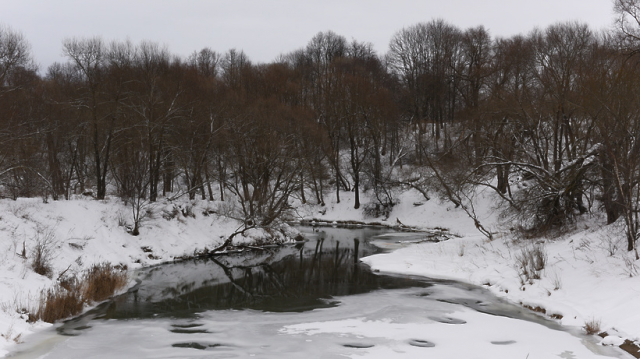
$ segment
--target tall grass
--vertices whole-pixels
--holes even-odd
[[[115,291],[123,287],[127,281],[126,273],[116,269],[107,263],[95,265],[87,272],[83,278],[82,294],[85,301],[90,302],[100,302],[112,296]]]
[[[522,249],[520,254],[516,256],[516,265],[521,282],[524,285],[526,281],[532,284],[534,279],[540,279],[542,270],[546,267],[547,259],[547,254],[546,250],[542,244],[537,244],[533,246],[528,246]]]
[[[41,292],[39,307],[37,311],[29,316],[32,321],[40,320],[51,323],[52,323],[59,319],[66,318],[80,313],[84,306],[84,302],[79,292],[66,290],[57,284],[54,288]]]
[[[29,321],[35,321],[40,320],[51,323],[61,319],[67,318],[81,313],[85,304],[89,304],[105,300],[114,294],[118,290],[124,287],[127,282],[127,275],[125,271],[114,267],[107,263],[95,264],[78,279],[76,277],[66,278],[57,283],[54,288],[48,289],[41,292],[37,308],[30,310]]]

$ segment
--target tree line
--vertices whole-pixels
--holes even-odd
[[[30,57],[28,42],[20,33],[5,27],[0,29],[0,178],[3,197],[41,196],[55,200],[86,192],[101,200],[110,192],[131,203],[152,202],[179,194],[194,198],[236,201],[240,219],[251,225],[268,225],[288,211],[291,198],[323,204],[328,192],[354,191],[356,207],[380,216],[396,205],[398,188],[414,187],[427,198],[434,192],[471,212],[467,188],[485,185],[503,198],[507,210],[525,230],[559,228],[586,212],[603,211],[609,223],[624,218],[630,250],[634,249],[638,231],[638,205],[640,198],[640,87],[638,1],[616,0],[617,27],[614,31],[594,32],[585,24],[569,21],[507,38],[493,38],[483,26],[463,30],[439,19],[406,27],[393,35],[387,53],[379,56],[370,44],[351,40],[330,31],[318,33],[303,47],[266,64],[253,64],[244,52],[233,49],[221,54],[206,47],[182,59],[156,43],[105,42],[99,38],[71,38],[62,43],[66,62],[53,64],[41,76]],[[362,191],[371,191],[374,202],[361,204]]]

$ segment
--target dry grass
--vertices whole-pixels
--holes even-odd
[[[77,314],[82,311],[84,303],[79,292],[77,291],[69,291],[59,286],[53,288],[42,292],[38,309],[34,317],[30,316],[30,320],[35,320],[39,319],[47,322],[52,323],[59,319],[66,318]]]
[[[516,256],[516,267],[518,268],[519,274],[522,284],[526,282],[532,283],[536,279],[540,279],[542,270],[546,267],[547,259],[547,254],[543,244],[537,244],[533,246],[528,246],[522,249],[520,254]]]
[[[593,318],[590,320],[585,322],[585,324],[583,328],[586,332],[589,335],[593,335],[598,333],[601,331],[600,324],[601,326],[601,321]]]
[[[112,296],[116,291],[124,287],[127,282],[127,276],[126,272],[109,264],[96,264],[83,275],[81,280],[78,280],[74,277],[68,277],[62,278],[58,284],[53,288],[41,292],[38,308],[29,312],[29,321],[33,321],[41,320],[51,323],[61,319],[76,315],[82,312],[84,305],[105,300]]]
[[[553,289],[557,291],[558,290],[562,288],[562,280],[560,276],[556,273],[555,272],[552,282],[554,286],[554,288]]]
[[[625,267],[630,278],[638,275],[639,271],[639,269],[637,265],[634,257],[630,255],[623,255],[622,257],[624,261]]]
[[[49,229],[42,229],[38,228],[35,238],[35,244],[31,254],[31,265],[33,270],[37,273],[51,278],[53,271],[51,263],[53,255],[53,249],[55,245],[55,236],[53,231]]]
[[[89,302],[103,301],[112,296],[115,291],[123,287],[127,281],[126,273],[116,269],[108,263],[95,265],[87,272],[83,278],[82,290],[84,299]]]
[[[20,333],[14,336],[14,331],[13,324],[11,324],[5,333],[0,334],[0,338],[1,337],[5,338],[8,341],[12,341],[16,343],[17,344],[21,344],[22,342],[22,333]]]

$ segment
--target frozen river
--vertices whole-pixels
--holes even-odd
[[[371,272],[357,260],[377,250],[370,242],[379,244],[419,240],[424,234],[392,234],[384,230],[323,228],[318,232],[308,232],[309,241],[304,244],[207,260],[191,261],[148,268],[137,273],[139,284],[126,293],[113,299],[80,317],[31,336],[11,358],[202,358],[413,358],[600,358],[622,356],[619,352],[594,344],[592,339],[562,328],[557,324],[503,301],[481,288],[455,282],[382,275]]]

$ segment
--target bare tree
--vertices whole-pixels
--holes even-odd
[[[4,92],[12,89],[11,83],[13,75],[21,68],[34,70],[35,66],[32,60],[30,50],[30,46],[22,33],[13,30],[9,27],[0,24],[0,96]]]
[[[461,31],[457,28],[441,20],[434,20],[428,23],[421,23],[404,29],[396,33],[392,38],[387,56],[390,67],[405,85],[404,107],[408,117],[417,129],[415,142],[417,159],[421,161],[427,149],[425,138],[429,126],[434,140],[432,143],[438,152],[444,129],[445,149],[448,145],[447,124],[453,122],[456,109],[457,97],[457,77],[454,70],[458,67],[460,47]]]
[[[633,54],[637,53],[640,49],[640,0],[614,0],[614,11],[616,15],[616,22],[618,33],[618,38],[620,46],[625,50]]]
[[[73,105],[85,122],[88,130],[87,137],[91,145],[93,156],[93,165],[97,191],[96,199],[104,199],[106,194],[108,167],[115,130],[115,121],[119,114],[121,98],[117,88],[113,91],[108,91],[105,73],[107,62],[107,49],[102,40],[98,37],[86,39],[66,39],[63,44],[63,52],[71,61],[76,70],[82,77],[82,82],[80,90],[72,101]]]
[[[335,92],[335,76],[332,76],[332,62],[346,55],[347,45],[346,38],[331,31],[316,34],[307,45],[305,52],[311,67],[311,95],[310,105],[318,120],[324,127],[330,141],[330,151],[327,156],[332,167],[335,181],[336,200],[340,203],[340,188],[347,190],[350,188],[344,179],[341,168],[340,150],[342,143],[342,125],[340,119],[336,117],[335,104],[338,99],[332,96]]]
[[[209,48],[204,48],[198,52],[194,52],[187,60],[187,64],[197,70],[198,74],[206,78],[210,78],[211,79],[215,78],[219,75],[220,69],[221,56],[217,53]]]

